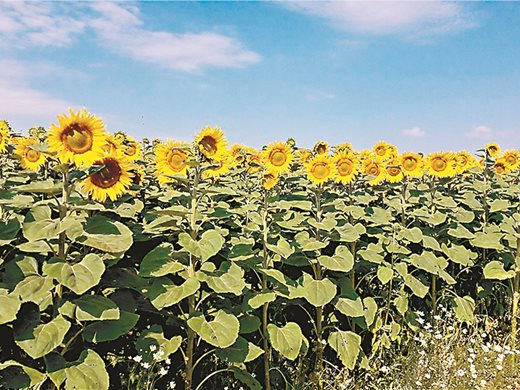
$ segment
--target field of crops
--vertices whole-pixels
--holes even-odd
[[[416,388],[493,388],[517,369],[520,359],[518,328],[520,289],[520,152],[489,144],[476,152],[400,153],[395,146],[381,141],[371,150],[355,151],[349,143],[333,146],[318,141],[312,150],[300,149],[294,140],[273,143],[259,150],[243,145],[228,145],[221,129],[204,127],[191,143],[169,140],[136,140],[127,134],[107,132],[101,119],[85,111],[63,113],[49,129],[32,128],[26,137],[15,134],[6,121],[0,121],[0,388],[128,389],[298,389],[347,388],[352,378],[366,378],[381,387],[397,356],[414,356],[410,346],[420,344],[421,335],[431,335],[433,345],[463,337],[471,342],[471,362],[442,378],[418,369]],[[494,333],[505,335],[491,363],[493,375],[475,363],[477,356],[494,347],[488,341]],[[450,360],[448,354],[441,357],[447,368]]]

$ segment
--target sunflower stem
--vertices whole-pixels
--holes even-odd
[[[271,390],[270,375],[270,350],[267,331],[268,319],[268,307],[269,303],[265,302],[262,307],[262,330],[264,353],[264,386],[266,390]],[[265,191],[264,196],[264,206],[262,222],[263,222],[263,253],[262,266],[265,271],[268,268],[269,264],[268,252],[267,248],[268,232],[268,191]],[[262,292],[266,292],[268,289],[268,279],[265,273],[262,276]]]
[[[316,307],[316,356],[314,372],[315,384],[318,389],[323,389],[323,384],[321,379],[321,375],[323,368],[323,346],[322,342],[323,324],[323,306]],[[320,185],[315,193],[316,215],[316,221],[320,224],[322,215],[321,202],[322,189]],[[315,274],[316,280],[322,280],[322,272],[320,263],[316,261]],[[316,229],[316,239],[320,241],[320,230],[318,226]]]

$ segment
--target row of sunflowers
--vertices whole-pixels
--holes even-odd
[[[5,121],[0,121],[0,153],[6,153],[12,144],[12,155],[18,159],[21,167],[33,171],[39,171],[49,159],[56,159],[63,164],[73,164],[80,168],[95,166],[103,166],[80,183],[84,191],[98,201],[112,200],[129,191],[132,185],[143,185],[145,174],[143,167],[152,161],[154,168],[153,175],[161,185],[173,182],[172,176],[186,174],[193,156],[201,156],[208,164],[202,176],[205,180],[215,178],[225,174],[237,166],[245,166],[249,173],[262,172],[261,183],[266,190],[272,189],[278,181],[279,176],[293,171],[306,173],[308,179],[318,186],[330,181],[347,185],[361,175],[368,178],[367,183],[372,186],[385,181],[396,183],[408,178],[419,178],[425,175],[443,178],[486,168],[486,155],[489,167],[501,176],[516,171],[520,166],[520,150],[509,150],[502,152],[498,144],[489,143],[478,160],[468,151],[431,153],[426,156],[411,152],[399,153],[396,146],[385,142],[379,142],[370,150],[355,151],[349,143],[340,144],[332,148],[324,141],[317,142],[312,149],[297,148],[293,140],[273,143],[260,150],[237,144],[228,147],[223,131],[218,128],[204,127],[197,136],[193,145],[185,142],[168,140],[164,143],[157,139],[151,143],[145,139],[147,150],[143,150],[143,145],[132,137],[121,132],[109,135],[101,118],[82,110],[75,112],[70,109],[70,113],[58,116],[58,124],[53,124],[47,133],[43,130],[34,132],[28,137],[11,135],[9,124]]]

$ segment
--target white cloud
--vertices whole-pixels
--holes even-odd
[[[427,133],[422,129],[419,127],[412,127],[414,128],[405,129],[401,131],[401,134],[406,136],[411,137],[418,138],[425,137]]]
[[[316,1],[312,2],[294,2],[282,3],[288,8],[295,11],[323,18],[337,28],[353,32],[378,35],[407,34],[431,35],[447,33],[473,27],[475,23],[462,5],[457,3],[434,1],[425,2],[421,1],[376,1],[372,2],[354,1]]]
[[[146,29],[142,20],[139,15],[139,10],[134,6],[124,6],[119,3],[92,3],[91,7],[100,15],[90,23],[105,46],[114,51],[140,61],[159,65],[165,67],[185,71],[196,71],[206,66],[227,67],[237,68],[256,63],[260,60],[260,56],[256,53],[243,48],[242,44],[235,38],[212,32],[190,33],[174,33],[163,31],[154,31]]]
[[[478,140],[488,140],[496,136],[495,132],[490,128],[486,126],[482,125],[474,128],[465,134],[467,138]]]
[[[335,99],[336,95],[331,93],[323,92],[317,91],[319,92],[314,92],[306,94],[306,99],[309,101],[314,102],[325,101]]]

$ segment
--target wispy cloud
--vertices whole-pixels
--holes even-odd
[[[488,140],[496,136],[496,132],[487,126],[482,125],[474,128],[465,134],[466,137],[470,139],[481,140]]]
[[[419,127],[413,127],[411,128],[402,130],[401,133],[402,135],[415,138],[421,138],[426,136],[427,135],[426,131],[425,131]]]
[[[437,1],[424,2],[408,1],[387,1],[365,2],[335,1],[317,1],[315,2],[294,2],[282,3],[288,8],[295,11],[322,18],[330,23],[336,28],[357,33],[379,35],[406,35],[410,34],[433,35],[446,33],[474,27],[475,21],[462,4]]]

